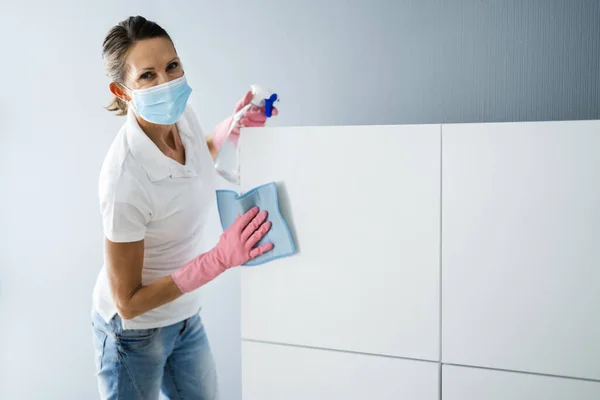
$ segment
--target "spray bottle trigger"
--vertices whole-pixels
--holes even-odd
[[[278,98],[277,94],[272,94],[269,98],[265,99],[264,98],[265,108],[265,114],[268,118],[272,117],[273,103],[277,101],[279,99]]]

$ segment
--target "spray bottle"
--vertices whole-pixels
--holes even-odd
[[[258,85],[251,85],[253,97],[249,104],[244,107],[234,115],[226,137],[218,154],[214,164],[217,171],[223,178],[236,185],[240,184],[239,147],[237,143],[237,138],[230,133],[239,126],[239,122],[250,108],[254,107],[263,108],[268,119],[272,116],[273,104],[278,100],[278,96],[267,89]]]

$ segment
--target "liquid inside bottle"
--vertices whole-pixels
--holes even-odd
[[[231,129],[223,143],[215,162],[216,171],[226,180],[236,185],[240,184],[239,152],[238,143],[238,138],[231,134]]]

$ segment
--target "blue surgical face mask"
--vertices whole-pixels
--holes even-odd
[[[166,83],[144,89],[130,90],[132,93],[132,100],[136,114],[145,120],[154,124],[169,125],[176,123],[183,113],[185,109],[192,90],[187,83],[185,76]]]

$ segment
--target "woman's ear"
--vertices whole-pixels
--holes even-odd
[[[109,89],[114,96],[118,98],[127,103],[129,103],[131,99],[124,89],[121,85],[115,82],[111,82],[109,85]]]

